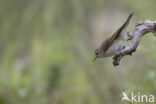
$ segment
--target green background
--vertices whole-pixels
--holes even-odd
[[[132,57],[128,56],[124,57],[121,61],[120,66],[116,67],[113,67],[111,58],[99,59],[92,63],[95,49],[101,44],[103,40],[110,36],[126,19],[131,12],[134,12],[135,14],[128,28],[128,31],[132,31],[138,21],[147,19],[156,20],[156,0],[0,0],[0,104],[121,104],[122,92],[126,92],[130,96],[131,92],[156,95],[156,37],[150,33],[142,38],[141,43]],[[122,102],[122,104],[125,104],[129,102]]]

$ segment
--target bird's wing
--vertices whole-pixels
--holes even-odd
[[[108,39],[103,42],[101,46],[101,47],[105,48],[103,50],[105,53],[111,45],[112,45],[115,40],[120,39],[121,34],[124,29],[125,28],[126,28],[129,23],[130,20],[134,13],[131,13],[127,19],[121,27]]]

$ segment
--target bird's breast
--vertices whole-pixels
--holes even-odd
[[[114,55],[119,54],[122,49],[124,48],[125,44],[125,42],[121,40],[117,42],[115,41],[105,53],[105,55],[103,56],[108,57]]]

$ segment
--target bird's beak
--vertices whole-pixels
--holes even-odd
[[[97,57],[95,56],[93,60],[93,63],[95,61]]]

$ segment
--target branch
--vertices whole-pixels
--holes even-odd
[[[125,48],[120,51],[120,54],[114,56],[113,59],[113,65],[115,66],[119,65],[121,58],[125,56],[126,55],[131,55],[132,57],[132,53],[135,52],[139,44],[142,37],[143,36],[147,33],[151,32],[154,33],[156,32],[156,21],[145,20],[147,21],[143,22],[139,22],[136,26],[133,32],[131,33],[129,33],[127,34],[129,38],[127,39],[130,40],[131,40],[130,45],[125,47]]]

